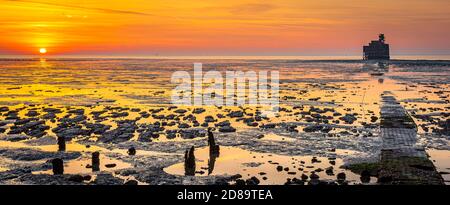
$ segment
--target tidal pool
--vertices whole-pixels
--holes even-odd
[[[283,184],[295,178],[301,180],[303,175],[308,177],[303,180],[307,183],[310,179],[312,173],[317,174],[321,180],[337,181],[337,176],[340,172],[345,174],[345,180],[350,184],[354,184],[361,183],[360,176],[342,168],[343,163],[342,159],[333,157],[329,158],[324,157],[304,156],[286,156],[267,153],[253,152],[234,147],[227,147],[221,146],[219,156],[211,155],[208,147],[200,148],[195,151],[196,165],[195,176],[222,175],[241,175],[244,180],[253,177],[259,178],[260,184]],[[185,167],[184,163],[179,163],[171,166],[164,169],[164,171],[170,174],[185,175]]]

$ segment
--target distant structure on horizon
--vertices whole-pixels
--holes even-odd
[[[390,59],[389,48],[389,44],[385,44],[385,38],[384,34],[379,34],[379,40],[377,41],[371,41],[368,46],[363,46],[363,59],[366,60],[388,60]]]

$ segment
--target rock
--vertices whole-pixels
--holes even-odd
[[[130,147],[132,148],[129,148],[127,152],[129,156],[130,155],[132,156],[136,154],[136,149],[134,147]]]
[[[118,126],[116,129],[108,131],[102,134],[102,136],[99,140],[102,142],[107,143],[112,142],[117,143],[127,141],[134,137],[134,133],[137,128],[135,121],[131,120],[125,120],[121,121],[118,121]]]
[[[248,185],[258,185],[260,182],[260,180],[254,176],[252,177],[251,178],[246,180],[245,183]]]
[[[78,136],[84,136],[89,134],[89,131],[87,130],[82,129],[80,125],[79,127],[58,127],[52,130],[58,137],[63,137],[67,139],[71,139]]]
[[[174,111],[174,113],[181,114],[183,114],[187,112],[187,110],[183,109],[178,109]]]
[[[210,123],[217,121],[213,118],[215,117],[210,116],[206,116],[205,118],[205,122]]]
[[[292,183],[291,179],[289,177],[286,182],[285,181],[284,185],[291,185]]]
[[[55,108],[43,108],[43,111],[49,113],[61,113],[63,112],[59,109]]]
[[[181,123],[183,124],[178,125],[178,128],[182,129],[186,128],[190,128],[191,126],[190,125],[186,123]]]
[[[346,179],[346,174],[342,172],[340,173],[338,173],[337,176],[337,180],[341,181],[345,181]]]
[[[129,113],[127,112],[112,112],[110,116],[112,118],[120,118],[129,116]]]
[[[235,182],[235,185],[239,186],[243,186],[247,183],[245,181],[241,179],[237,179]]]
[[[277,171],[279,172],[283,171],[283,167],[279,165],[279,166],[276,167]]]
[[[132,112],[139,112],[142,110],[138,108],[133,108],[129,110]]]
[[[375,116],[371,116],[371,122],[373,123],[377,121],[378,119],[379,118]]]
[[[320,131],[324,133],[329,133],[333,128],[330,126],[323,126],[322,130]]]
[[[16,149],[12,148],[0,148],[0,156],[8,158],[13,160],[26,161],[44,160],[45,159],[59,158],[64,160],[67,159],[73,159],[77,158],[81,156],[81,154],[77,152],[67,152],[69,153],[63,152],[58,153],[52,152],[47,152],[34,149],[24,148],[20,148]]]
[[[304,127],[303,130],[305,132],[316,132],[322,130],[323,127],[320,125],[309,125],[311,126]]]
[[[155,132],[147,131],[149,132],[144,132],[139,134],[138,141],[143,142],[150,142],[153,140],[151,139],[155,139],[159,138],[159,134],[157,133],[153,133]]]
[[[276,127],[276,124],[272,123],[266,123],[268,124],[264,124],[260,126],[262,129],[272,129]]]
[[[83,176],[83,180],[85,181],[89,181],[93,178],[89,175],[85,175],[87,176]]]
[[[249,122],[251,123],[247,123],[247,126],[253,127],[257,127],[259,124],[256,122]]]
[[[228,116],[232,118],[244,117],[242,116],[244,115],[242,111],[233,111],[229,113]]]
[[[113,168],[117,166],[116,165],[115,163],[110,163],[112,164],[105,164],[105,167],[109,168]]]
[[[74,110],[69,110],[68,113],[80,115],[83,115],[84,113],[84,109],[76,109]]]
[[[320,163],[321,161],[316,158],[318,157],[314,157],[311,159],[311,163]]]
[[[150,116],[150,114],[148,112],[144,111],[140,112],[139,113],[142,118],[149,118]]]
[[[312,180],[318,180],[320,177],[316,174],[314,172],[310,174],[309,178]]]
[[[103,134],[111,128],[111,125],[106,125],[98,123],[86,123],[85,125],[90,131],[92,133],[100,135]],[[81,134],[88,134],[86,133],[78,133]]]
[[[28,118],[30,119],[23,120],[19,120],[15,122],[14,126],[11,126],[8,134],[16,134],[25,133],[28,135],[35,137],[41,137],[45,135],[45,130],[47,130],[51,127],[45,125],[45,121],[40,121],[36,119]]]
[[[125,185],[138,185],[138,182],[135,180],[128,180],[128,181],[123,184]]]
[[[293,178],[292,180],[292,184],[297,185],[304,185],[305,182],[302,180],[296,179],[298,178]]]
[[[344,121],[345,123],[349,124],[353,124],[353,122],[357,120],[356,116],[355,118],[354,115],[350,114],[346,114],[345,116],[339,118],[339,119]]]
[[[304,174],[302,174],[301,177],[302,180],[305,181],[308,179],[308,176]]]
[[[83,176],[79,175],[72,175],[67,179],[70,181],[74,182],[81,183],[85,180]]]
[[[5,112],[9,111],[9,108],[4,106],[5,107],[0,107],[0,112]]]
[[[198,114],[202,113],[206,111],[204,108],[195,108],[192,112],[192,113],[197,114]]]
[[[55,119],[56,118],[56,114],[54,113],[49,113],[45,114],[41,117],[44,119]]]
[[[93,183],[99,185],[122,185],[124,184],[124,180],[121,179],[113,176],[112,174],[106,173],[99,173]]]
[[[286,127],[286,130],[289,132],[298,132],[297,127],[297,125],[290,125]]]
[[[200,137],[205,137],[206,134],[204,129],[200,128],[193,128],[191,129],[187,129],[179,130],[179,135],[180,133],[181,138],[186,139],[192,139]]]
[[[168,139],[172,139],[176,138],[177,134],[176,136],[177,132],[177,130],[167,130],[166,133],[166,138]]]
[[[34,117],[39,115],[39,113],[37,111],[31,110],[29,111],[27,112],[29,113],[24,114],[29,117]]]
[[[333,176],[334,174],[334,170],[332,166],[331,166],[327,168],[326,169],[325,171],[328,176]]]
[[[223,121],[215,124],[216,127],[222,127],[229,126],[232,124],[227,120],[225,121]]]
[[[0,138],[3,140],[7,141],[16,142],[30,139],[30,137],[26,135],[20,134],[10,134],[6,135]]]
[[[219,130],[221,132],[227,133],[228,132],[236,132],[236,129],[230,126],[223,126],[225,127],[220,127]]]

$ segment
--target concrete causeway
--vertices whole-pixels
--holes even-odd
[[[433,164],[429,159],[424,147],[417,144],[417,128],[413,120],[405,109],[399,103],[391,92],[387,91],[382,94],[381,117],[381,137],[383,142],[380,159],[380,169],[378,175],[378,182],[382,184],[413,184],[436,185],[443,185],[444,181]]]

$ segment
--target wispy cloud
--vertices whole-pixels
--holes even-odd
[[[262,3],[254,3],[252,4],[243,4],[230,8],[229,7],[230,12],[235,13],[261,13],[270,11],[278,7],[272,4]]]
[[[42,1],[24,0],[7,0],[5,1],[15,2],[28,3],[44,5],[51,6],[62,7],[76,9],[88,10],[102,12],[106,13],[121,14],[139,15],[150,16],[155,16],[152,14],[141,12],[132,11],[124,10],[110,9],[104,8],[90,7],[75,5],[66,4],[49,2]]]

